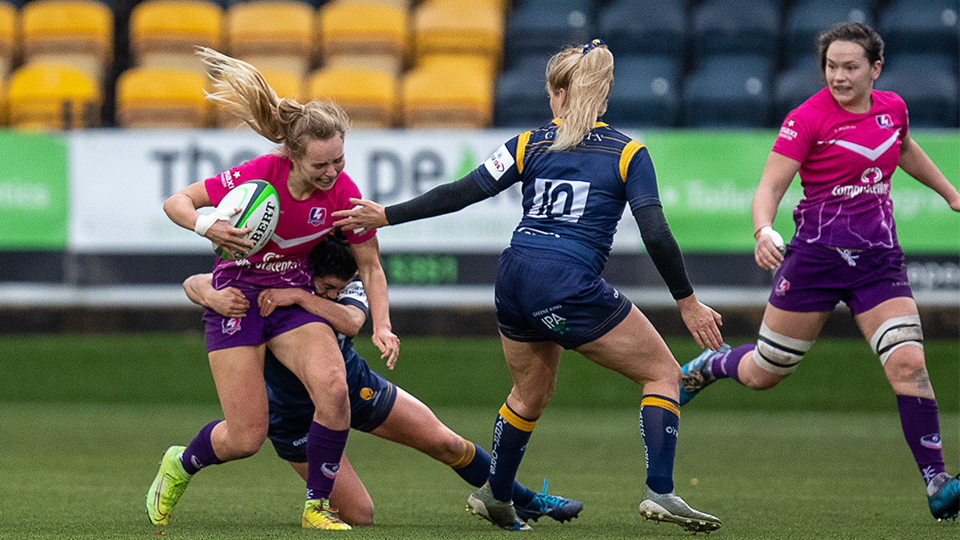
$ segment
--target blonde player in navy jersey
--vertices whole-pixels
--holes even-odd
[[[640,426],[644,440],[647,468],[646,493],[639,507],[642,517],[677,524],[692,532],[716,530],[721,520],[689,507],[673,490],[673,469],[678,430],[680,366],[658,333],[636,306],[599,276],[607,260],[618,221],[628,203],[638,223],[645,246],[676,301],[685,324],[701,346],[717,350],[722,344],[719,314],[698,301],[686,273],[682,255],[666,223],[660,204],[652,160],[646,148],[598,119],[606,110],[607,96],[613,84],[613,55],[602,41],[595,40],[583,47],[568,48],[553,56],[546,67],[547,91],[555,119],[542,127],[525,132],[505,143],[491,158],[458,182],[443,185],[407,202],[385,208],[371,201],[354,201],[361,207],[336,213],[339,227],[368,230],[452,212],[501,192],[519,181],[522,186],[523,216],[499,262],[495,301],[504,354],[514,385],[495,422],[489,482],[469,497],[468,508],[504,529],[528,529],[510,502],[514,480],[532,431],[552,395],[562,349],[573,349],[600,366],[619,372],[642,387]]]
[[[491,457],[482,447],[464,439],[440,421],[424,403],[375,372],[352,346],[352,339],[366,322],[370,310],[362,282],[356,275],[358,267],[346,239],[338,235],[328,235],[311,250],[310,258],[313,268],[313,294],[301,289],[266,289],[263,298],[272,301],[260,308],[265,316],[277,308],[296,305],[326,320],[336,332],[346,368],[351,415],[351,428],[411,447],[451,467],[464,480],[477,488],[485,484]],[[288,461],[305,480],[309,479],[305,446],[314,413],[314,405],[303,383],[267,349],[263,369],[269,403],[269,419],[268,436],[280,457]],[[344,454],[329,499],[331,507],[339,509],[338,517],[352,526],[373,525],[374,504],[366,488]],[[212,309],[226,317],[244,317],[251,305],[238,289],[230,287],[218,290],[212,286],[212,274],[197,274],[184,281],[185,292],[193,302]],[[579,501],[545,493],[536,493],[517,482],[512,495],[518,512],[525,519],[536,520],[544,516],[563,522],[577,517],[583,506]]]

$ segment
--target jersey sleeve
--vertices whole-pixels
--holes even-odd
[[[268,154],[253,159],[235,167],[229,169],[213,177],[208,178],[204,181],[207,192],[212,204],[216,206],[231,189],[248,180],[259,179],[270,181],[278,165],[278,160],[276,156]]]
[[[362,282],[358,279],[354,279],[353,281],[349,282],[339,294],[337,300],[338,304],[353,306],[362,310],[365,316],[369,318],[369,305]]]
[[[653,164],[648,151],[646,147],[631,140],[621,156],[621,176],[625,183],[627,202],[634,213],[640,208],[653,205],[660,205],[656,176]]]
[[[813,122],[809,119],[809,115],[804,115],[805,109],[801,107],[789,113],[782,124],[773,146],[772,151],[802,163],[810,152],[816,140],[815,128]]]
[[[531,133],[528,131],[511,139],[502,145],[485,161],[470,174],[485,193],[491,197],[505,190],[515,183],[521,180],[524,153]]]

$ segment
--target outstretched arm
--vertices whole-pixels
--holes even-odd
[[[908,136],[901,146],[900,157],[898,165],[911,176],[936,192],[946,200],[952,210],[960,212],[960,194],[957,189],[943,174],[918,144]]]
[[[381,359],[386,359],[388,368],[393,369],[398,358],[400,341],[392,331],[392,326],[389,313],[389,303],[386,278],[379,257],[380,253],[377,237],[373,237],[359,244],[351,244],[352,251],[358,265],[358,274],[361,279],[368,298],[373,327],[373,342],[381,352]]]

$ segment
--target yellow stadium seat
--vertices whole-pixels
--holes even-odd
[[[306,75],[309,71],[314,43],[313,37],[315,10],[311,5],[299,0],[249,0],[231,5],[226,12],[226,37],[231,55],[251,63],[262,70],[269,68],[300,73],[301,77]]]
[[[131,50],[136,64],[160,67],[203,70],[203,65],[194,52],[198,45],[220,50],[222,42],[221,27],[224,12],[218,4],[205,0],[145,0],[135,6],[131,12],[129,29]]]
[[[10,125],[14,127],[36,129],[69,129],[99,126],[102,99],[98,84],[92,77],[72,64],[39,62],[26,64],[14,71],[9,80]]]
[[[487,66],[488,74],[492,76],[499,71],[503,49],[504,15],[498,8],[480,3],[427,0],[416,9],[413,19],[413,39],[414,63],[419,66],[432,55],[452,55],[473,56],[483,61]]]
[[[4,1],[0,3],[0,78],[6,78],[18,54],[17,41],[17,29],[20,17],[17,9],[13,4]]]
[[[271,68],[258,68],[267,83],[276,93],[281,98],[287,97],[296,99],[302,103],[306,100],[302,97],[305,95],[303,90],[304,78],[300,73]],[[235,129],[247,129],[248,125],[225,110],[221,109],[216,111],[216,125],[222,128]]]
[[[322,58],[325,66],[362,66],[385,70],[395,74],[400,73],[406,59],[408,38],[408,11],[394,5],[363,2],[359,0],[335,0],[318,8],[318,32]]]
[[[344,108],[348,115],[352,126],[356,128],[387,128],[393,126],[397,107],[397,79],[390,73],[377,69],[358,67],[334,66],[318,70],[309,77],[306,86],[307,97],[312,100],[334,101]]]
[[[403,127],[411,128],[483,128],[491,126],[493,107],[493,77],[468,65],[450,64],[416,68],[405,75],[402,85],[401,110]]]
[[[113,50],[113,12],[106,4],[93,0],[32,0],[24,5],[21,11],[22,45],[23,58],[25,62],[53,61],[70,63],[75,65],[98,80],[102,80],[112,60]]]
[[[196,70],[189,70],[143,66],[128,69],[119,76],[116,86],[116,115],[118,127],[127,128],[199,128],[208,126],[209,107],[205,98],[204,89],[207,83],[206,75]]]

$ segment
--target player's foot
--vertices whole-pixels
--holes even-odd
[[[339,519],[336,513],[338,511],[330,507],[328,499],[315,499],[306,501],[302,517],[302,528],[334,530],[350,530],[351,526]]]
[[[702,353],[682,367],[682,377],[680,385],[680,406],[684,405],[692,399],[704,388],[716,380],[710,373],[704,373],[708,363],[711,360],[717,355],[727,353],[732,349],[728,344],[724,343],[717,351],[706,349]]]
[[[640,513],[644,518],[658,522],[665,522],[677,524],[687,531],[695,534],[699,532],[708,533],[718,529],[721,525],[720,520],[715,516],[698,511],[692,508],[675,493],[658,494],[648,488],[644,499],[639,506]]]
[[[951,519],[956,520],[960,511],[960,475],[953,477],[946,473],[941,473],[931,481],[928,490],[928,501],[930,510],[936,520]],[[932,495],[929,491],[933,491]]]
[[[517,516],[523,521],[536,521],[543,516],[548,516],[560,522],[564,522],[577,518],[584,505],[579,501],[559,496],[547,494],[548,481],[544,480],[542,492],[535,495],[531,502],[523,506],[514,505]]]
[[[179,500],[187,486],[192,476],[185,471],[180,460],[180,456],[185,449],[185,446],[171,446],[166,450],[161,459],[158,472],[146,496],[146,508],[150,521],[156,525],[167,525],[173,508]]]
[[[531,530],[531,527],[519,518],[512,502],[505,502],[496,500],[488,483],[477,489],[468,497],[466,510],[480,517],[489,521],[502,529],[517,531]]]

